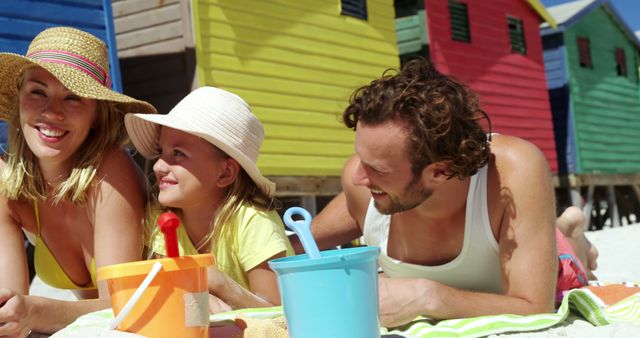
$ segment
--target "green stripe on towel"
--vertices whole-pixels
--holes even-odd
[[[581,316],[595,326],[601,326],[616,322],[626,322],[640,325],[640,294],[635,295],[608,308],[602,308],[602,301],[586,289],[578,289],[570,292],[565,296],[557,312],[553,314],[542,314],[525,316],[511,315],[484,316],[464,319],[446,320],[433,324],[423,320],[411,323],[407,326],[387,331],[388,333],[418,337],[466,337],[470,338],[512,332],[530,332],[550,328],[565,321],[570,313]]]

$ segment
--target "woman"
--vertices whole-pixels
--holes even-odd
[[[127,139],[123,119],[125,113],[156,113],[152,106],[111,90],[107,49],[104,43],[93,35],[73,28],[55,27],[43,31],[32,41],[25,56],[6,53],[0,53],[0,117],[8,121],[9,145],[7,155],[0,160],[0,245],[3,249],[0,264],[0,336],[23,336],[32,331],[51,333],[63,327],[82,314],[110,306],[106,285],[97,284],[95,276],[96,267],[142,259],[143,223],[146,202],[145,179],[123,147]],[[91,301],[66,302],[28,295],[29,283],[23,238],[23,233],[35,246],[35,269],[41,280],[54,287],[74,290],[78,299],[95,299]]]
[[[232,93],[212,87],[201,87],[187,96],[167,115],[131,114],[125,118],[127,130],[135,147],[146,158],[158,158],[153,167],[158,184],[158,202],[165,208],[171,209],[181,216],[182,223],[178,230],[180,254],[213,253],[217,265],[209,271],[210,304],[213,312],[238,308],[274,306],[281,303],[275,274],[267,265],[268,260],[293,253],[282,223],[274,209],[275,185],[261,174],[256,164],[264,133],[263,127],[244,100]],[[166,249],[162,236],[156,231],[149,246],[156,255],[166,255]]]

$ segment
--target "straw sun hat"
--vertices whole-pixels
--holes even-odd
[[[11,53],[0,53],[0,119],[9,119],[11,114],[15,111],[18,94],[18,78],[26,68],[35,65],[42,67],[52,74],[68,89],[77,95],[87,98],[117,102],[122,104],[123,113],[157,113],[156,109],[148,103],[130,97],[111,90],[111,82],[107,47],[100,39],[86,32],[71,27],[53,27],[45,30],[38,34],[32,41],[25,56]]]
[[[275,184],[263,176],[256,165],[261,144],[264,138],[264,130],[262,124],[251,111],[249,106],[243,99],[236,95],[221,89],[210,87],[202,87],[195,90],[178,103],[168,114],[129,114],[125,116],[125,122],[128,133],[134,146],[145,158],[150,159],[157,156],[157,142],[159,138],[160,126],[164,126],[183,131],[201,138],[211,143],[236,160],[265,194],[272,197],[275,192]]]

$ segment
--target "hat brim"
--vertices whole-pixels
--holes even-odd
[[[157,113],[157,110],[150,104],[144,101],[138,100],[112,90],[100,84],[93,78],[83,72],[68,66],[62,64],[33,60],[21,55],[10,53],[0,53],[0,119],[8,120],[13,112],[18,94],[18,78],[25,69],[32,66],[40,66],[49,72],[59,80],[65,87],[75,94],[83,97],[92,99],[116,102],[123,109],[123,113],[137,113],[148,114]]]
[[[262,192],[271,197],[275,194],[275,183],[263,176],[254,162],[238,150],[228,145],[224,142],[212,135],[198,131],[197,126],[193,126],[191,122],[182,118],[178,115],[165,114],[129,114],[125,116],[125,123],[131,142],[141,155],[148,159],[156,158],[159,155],[157,151],[157,143],[159,138],[160,126],[165,126],[185,132],[199,137],[211,143],[231,157],[235,159],[261,190]]]

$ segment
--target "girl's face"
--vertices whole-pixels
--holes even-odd
[[[19,93],[20,126],[27,144],[36,157],[41,161],[46,160],[57,162],[63,162],[69,159],[80,147],[87,137],[97,115],[97,100],[83,98],[73,93],[66,88],[51,74],[43,68],[37,67],[26,71]]]
[[[227,162],[232,159],[210,143],[198,137],[185,132],[167,127],[161,127],[159,142],[160,155],[153,168],[159,187],[159,194],[158,199],[161,204],[167,207],[186,209],[201,206],[209,206],[216,203],[224,196],[225,188],[220,186],[218,178],[223,175]]]

